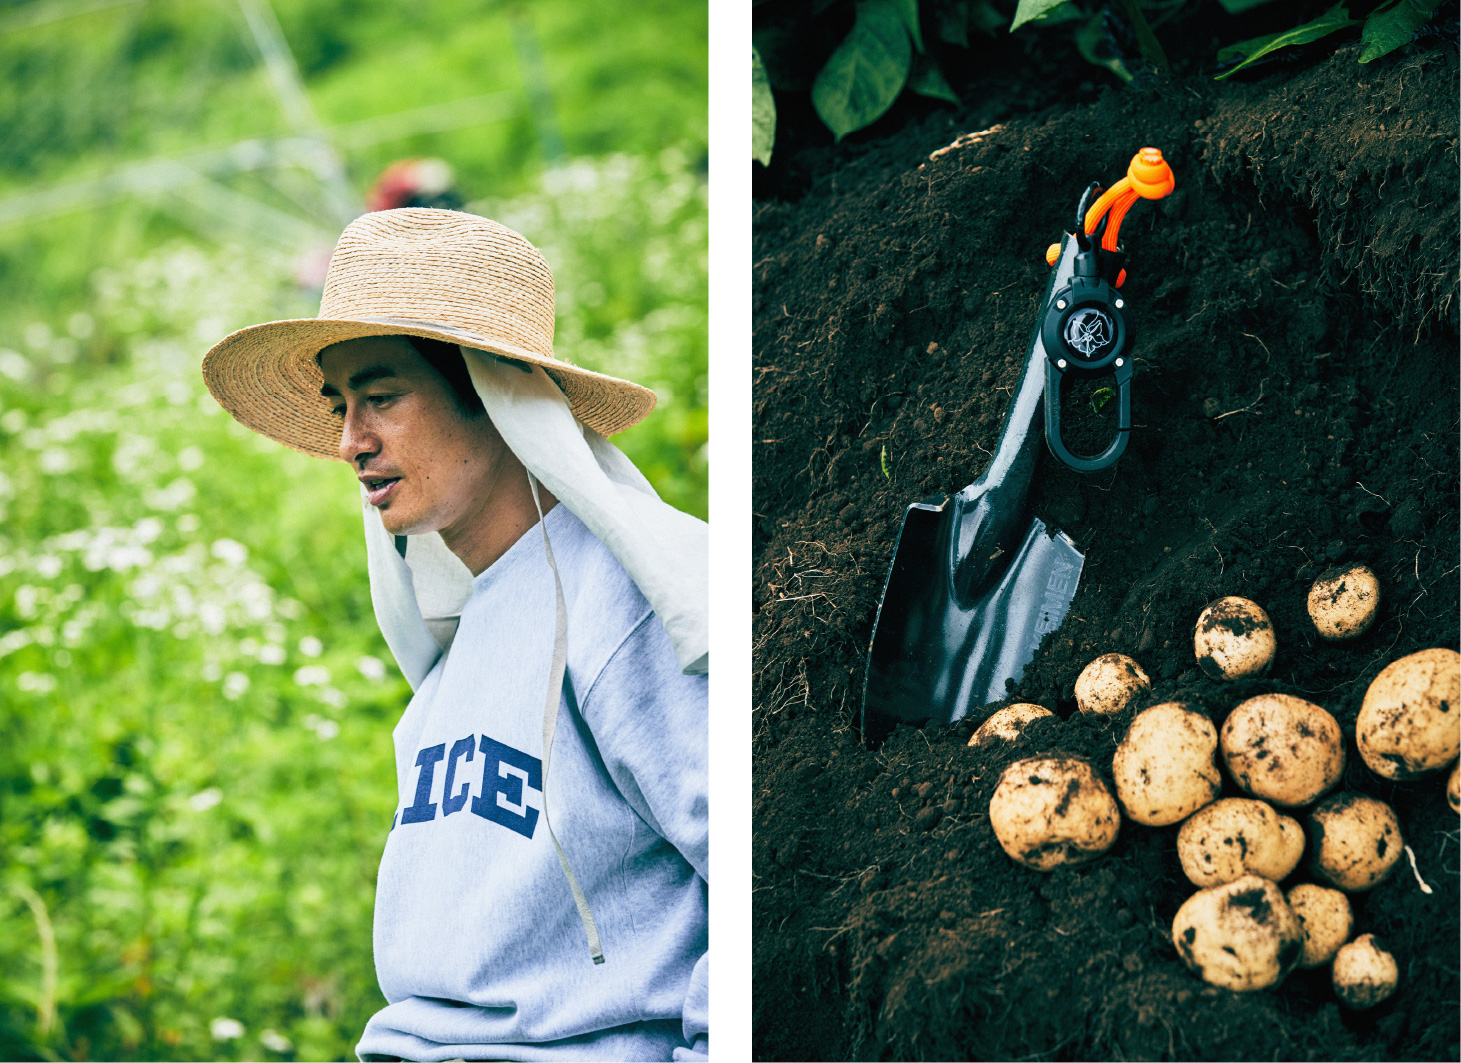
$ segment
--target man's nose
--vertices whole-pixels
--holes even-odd
[[[339,453],[343,461],[356,466],[380,450],[379,438],[365,421],[362,408],[354,404],[349,404],[343,422]]]

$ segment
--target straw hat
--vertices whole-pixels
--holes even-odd
[[[605,436],[624,430],[644,418],[655,405],[655,393],[637,384],[574,366],[553,353],[554,289],[551,273],[541,254],[521,235],[491,220],[458,211],[405,208],[367,213],[345,228],[331,259],[318,318],[266,322],[231,333],[208,351],[202,363],[203,377],[214,398],[242,424],[274,440],[311,455],[338,460],[341,427],[320,391],[324,381],[314,358],[325,346],[365,336],[412,335],[454,343],[543,367],[564,395],[577,419]]]

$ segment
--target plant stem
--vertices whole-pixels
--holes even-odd
[[[1165,53],[1150,26],[1141,12],[1137,0],[1115,0],[1117,7],[1125,14],[1132,26],[1142,53],[1160,72],[1167,73],[1170,69]]]

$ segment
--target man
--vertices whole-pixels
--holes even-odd
[[[389,1005],[371,1019],[356,1050],[361,1059],[695,1059],[708,1053],[705,525],[663,504],[626,458],[604,438],[648,414],[654,396],[635,384],[576,368],[552,353],[552,281],[545,262],[524,238],[488,220],[449,210],[403,209],[369,213],[345,229],[332,260],[319,318],[256,325],[225,338],[204,358],[203,373],[216,399],[246,426],[302,451],[348,462],[361,483],[373,601],[383,633],[415,693],[395,731],[399,798],[377,883],[374,941],[378,978]]]

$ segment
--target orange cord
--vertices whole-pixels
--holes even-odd
[[[1087,212],[1084,222],[1086,234],[1093,233],[1100,223],[1102,216],[1110,212],[1101,245],[1106,251],[1118,250],[1119,228],[1126,214],[1138,198],[1159,199],[1169,194],[1175,188],[1175,180],[1170,167],[1163,158],[1160,149],[1148,147],[1140,150],[1132,159],[1126,176],[1103,193]]]

